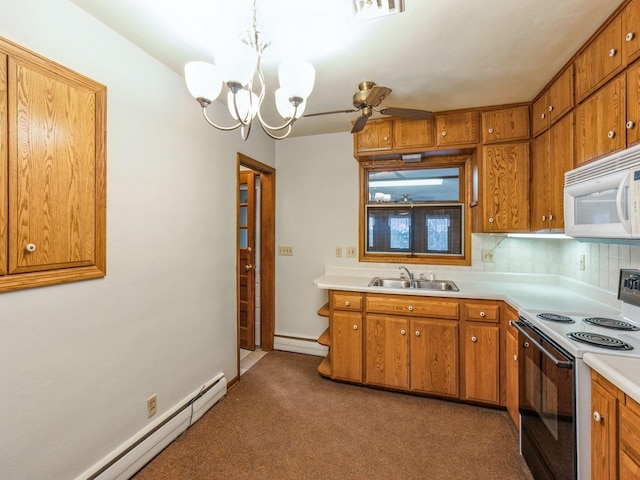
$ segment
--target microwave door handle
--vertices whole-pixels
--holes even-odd
[[[616,206],[617,212],[620,222],[628,233],[631,233],[631,228],[630,221],[628,216],[629,200],[629,184],[630,172],[627,172],[622,179],[619,185],[617,193],[616,202]],[[626,209],[627,215],[624,214]]]

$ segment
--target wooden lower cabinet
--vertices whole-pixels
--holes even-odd
[[[404,389],[409,389],[409,349],[408,332],[410,320],[405,318],[379,315],[367,315],[365,321],[365,384]]]
[[[516,334],[508,333],[505,340],[505,354],[506,384],[506,405],[508,413],[515,425],[519,428],[519,392],[518,369],[518,338]]]
[[[330,331],[331,339],[331,377],[335,379],[361,383],[363,379],[362,374],[363,343],[362,334],[362,314],[356,312],[332,311]]]
[[[464,336],[461,343],[464,351],[464,381],[465,385],[463,399],[465,400],[496,404],[500,404],[499,379],[500,375],[499,366],[499,346],[500,330],[499,326],[466,323],[464,327]]]
[[[597,374],[592,373],[591,405],[592,410],[591,421],[591,462],[592,478],[603,480],[608,479],[613,480],[617,478],[616,450],[617,430],[617,399],[616,388]]]
[[[640,479],[640,405],[632,399],[625,395],[625,402],[619,406],[619,422],[618,426],[619,444],[619,478],[622,480]]]

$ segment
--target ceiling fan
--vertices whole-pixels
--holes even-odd
[[[377,85],[371,81],[363,81],[358,86],[358,90],[353,97],[353,104],[355,109],[331,111],[302,115],[305,117],[309,117],[339,113],[351,113],[361,111],[362,115],[357,119],[350,133],[356,133],[364,129],[367,121],[374,111],[382,114],[387,115],[419,120],[431,118],[432,111],[403,108],[389,107],[378,108],[382,102],[392,91],[390,88]]]

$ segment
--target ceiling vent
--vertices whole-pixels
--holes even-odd
[[[354,0],[356,12],[355,14],[358,21],[364,21],[385,16],[396,14],[404,11],[404,4],[403,0]]]

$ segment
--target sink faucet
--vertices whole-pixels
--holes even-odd
[[[435,274],[431,271],[429,271],[429,278],[430,282],[434,282],[435,280]]]
[[[401,270],[405,270],[410,280],[413,281],[414,279],[414,275],[409,271],[407,267],[403,266],[400,266],[399,269]]]

